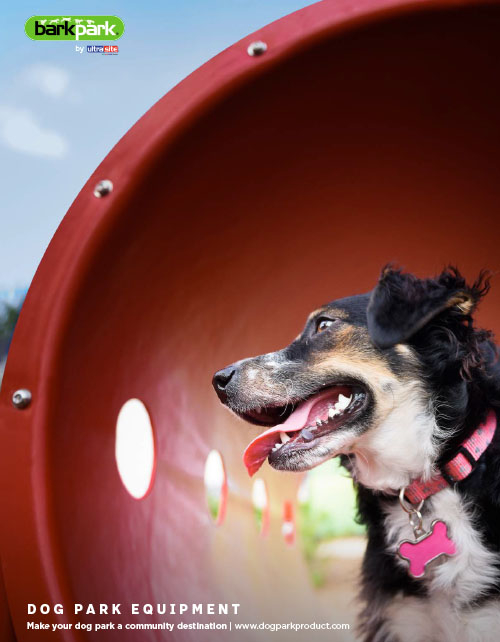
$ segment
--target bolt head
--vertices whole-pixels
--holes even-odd
[[[19,389],[13,393],[12,398],[12,402],[15,408],[19,409],[23,409],[27,408],[30,404],[32,399],[32,395],[30,391],[26,389]]]
[[[248,55],[253,57],[257,56],[261,56],[263,54],[267,51],[267,44],[262,41],[255,41],[250,44],[247,49]]]
[[[113,184],[109,179],[104,179],[99,182],[96,186],[94,190],[94,196],[97,198],[101,198],[108,195],[113,189]]]

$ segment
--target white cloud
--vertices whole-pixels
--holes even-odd
[[[36,63],[25,69],[22,77],[25,83],[40,90],[45,94],[57,98],[62,97],[67,91],[69,84],[70,76],[64,69],[45,63]]]
[[[32,112],[26,109],[17,109],[7,106],[0,105],[0,141],[3,145],[19,152],[41,157],[62,158],[67,154],[68,144],[65,138],[58,133],[40,125]]]

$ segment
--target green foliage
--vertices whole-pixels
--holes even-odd
[[[3,303],[0,307],[0,339],[6,341],[10,340],[19,316],[20,308],[6,303]]]
[[[341,467],[338,459],[333,459],[314,469],[308,473],[299,496],[298,530],[302,551],[309,565],[311,580],[314,586],[319,587],[324,583],[323,561],[317,558],[317,550],[321,543],[336,537],[359,536],[365,533],[364,527],[356,522],[356,496],[352,480],[345,469]]]
[[[207,493],[206,496],[209,512],[214,521],[216,521],[218,517],[219,513],[220,505],[220,498],[212,493]]]
[[[263,510],[258,508],[254,506],[253,511],[255,522],[257,526],[258,531],[260,532],[262,528],[263,522],[264,513]]]

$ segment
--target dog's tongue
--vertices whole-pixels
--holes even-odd
[[[279,432],[297,432],[306,426],[312,407],[320,401],[322,397],[328,396],[328,392],[313,397],[300,404],[284,423],[273,427],[262,433],[251,442],[247,447],[243,456],[243,460],[250,476],[256,473],[265,461],[272,449],[279,439]]]

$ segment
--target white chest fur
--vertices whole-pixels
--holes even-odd
[[[449,642],[487,642],[499,639],[500,615],[500,604],[490,604],[479,609],[468,606],[495,583],[498,573],[499,557],[486,548],[476,527],[473,507],[466,505],[461,497],[455,490],[445,489],[427,500],[423,526],[428,526],[433,519],[440,519],[446,522],[449,534],[455,543],[458,552],[452,557],[443,558],[440,564],[427,570],[425,577],[420,580],[425,583],[429,593],[428,599],[397,597],[388,609],[389,629],[404,642]],[[395,556],[399,542],[404,539],[414,539],[407,515],[398,504],[389,508],[385,519],[387,544]],[[406,562],[399,560],[402,565],[406,566]]]

